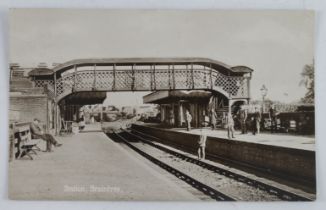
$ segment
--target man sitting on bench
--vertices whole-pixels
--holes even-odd
[[[39,119],[35,118],[31,125],[31,129],[32,137],[33,139],[38,138],[42,139],[46,141],[46,152],[52,152],[52,144],[56,147],[62,146],[62,144],[59,144],[51,134],[45,133],[39,125],[40,121]]]

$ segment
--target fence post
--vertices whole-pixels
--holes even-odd
[[[15,159],[14,156],[14,150],[15,144],[14,146],[15,138],[14,133],[15,129],[15,125],[16,124],[12,123],[9,130],[9,162],[11,162]]]

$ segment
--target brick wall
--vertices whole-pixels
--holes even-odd
[[[28,78],[23,77],[20,77],[16,78],[12,78],[10,82],[10,89],[17,89],[32,88],[33,86],[33,82]]]
[[[19,122],[32,122],[34,118],[39,118],[42,122],[42,123],[46,124],[47,120],[47,104],[48,100],[46,95],[38,95],[34,96],[28,95],[19,95],[15,96],[10,96],[10,112],[17,113],[19,113],[17,117]],[[17,119],[10,119],[10,121],[17,121]]]

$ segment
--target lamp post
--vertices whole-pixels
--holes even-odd
[[[262,97],[262,113],[263,115],[264,111],[265,98],[267,94],[268,90],[265,85],[262,85],[262,88],[260,89]]]

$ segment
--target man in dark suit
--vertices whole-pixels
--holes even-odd
[[[275,106],[276,105],[272,104],[270,109],[269,112],[269,116],[271,123],[271,133],[276,133],[277,129],[277,113],[275,107]]]
[[[59,144],[52,135],[44,132],[39,123],[40,123],[40,120],[37,118],[35,118],[31,125],[31,128],[32,138],[35,139],[39,138],[44,140],[45,142],[46,140],[46,152],[51,152],[52,146],[53,145],[57,147],[62,146],[62,144]]]
[[[247,111],[243,105],[240,107],[239,114],[240,122],[241,126],[241,130],[242,134],[246,134],[247,132],[247,127],[246,123],[247,117]]]

